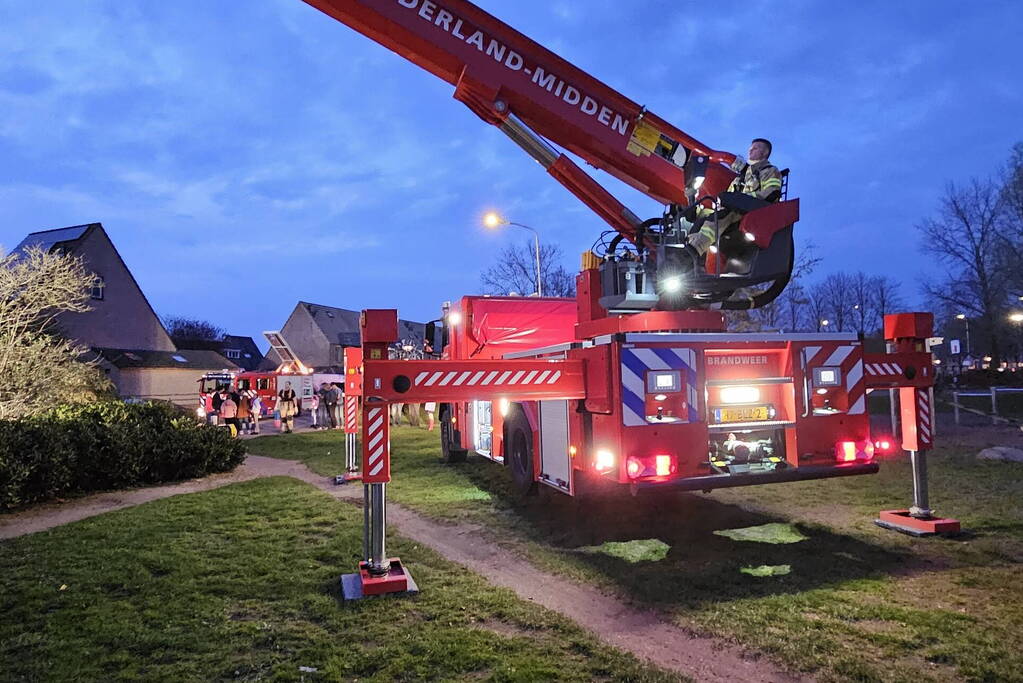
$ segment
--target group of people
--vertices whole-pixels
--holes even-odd
[[[260,434],[259,421],[263,407],[262,400],[255,390],[238,391],[224,384],[211,393],[203,395],[203,407],[209,423],[233,426],[236,434]],[[323,382],[311,398],[312,429],[341,429],[342,421],[341,413],[342,387],[338,382]],[[274,415],[277,426],[284,433],[293,433],[295,417],[299,414],[299,399],[289,380],[277,393]]]
[[[251,390],[239,392],[223,386],[210,396],[207,411],[208,418],[219,419],[223,424],[233,426],[237,435],[246,433],[259,434],[259,420],[262,409],[261,399],[256,392]]]
[[[341,404],[343,394],[341,386],[338,382],[323,382],[312,395],[312,429],[342,429]]]

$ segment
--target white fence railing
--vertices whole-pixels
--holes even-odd
[[[990,390],[952,391],[952,402],[955,424],[960,425],[960,410],[992,418],[992,424],[1016,422],[1015,420],[998,415],[998,393],[1023,393],[1023,388],[999,387],[990,387]],[[989,413],[962,405],[959,397],[990,397],[991,407],[991,412]]]

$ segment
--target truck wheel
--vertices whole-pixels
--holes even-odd
[[[439,412],[439,418],[441,439],[442,461],[446,463],[454,463],[465,462],[467,455],[467,449],[456,448],[461,442],[461,436],[459,430],[455,429],[451,419],[453,412],[448,404],[441,404]]]
[[[504,421],[504,430],[505,464],[508,468],[516,490],[524,495],[534,495],[537,491],[537,486],[533,472],[534,451],[532,430],[522,409],[515,407]]]

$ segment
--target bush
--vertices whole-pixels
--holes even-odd
[[[224,430],[199,424],[192,417],[183,417],[171,406],[152,403],[131,405],[119,402],[107,402],[59,407],[41,415],[0,422],[0,510],[65,495],[159,483],[203,476],[210,473],[231,470],[244,460],[244,447]]]

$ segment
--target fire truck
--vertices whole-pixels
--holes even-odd
[[[669,487],[692,490],[876,473],[875,452],[886,439],[872,438],[866,406],[867,385],[862,344],[855,334],[738,334],[724,332],[720,314],[700,315],[697,329],[619,332],[585,337],[576,333],[578,301],[571,299],[531,299],[496,297],[466,297],[446,312],[444,361],[493,360],[495,368],[478,376],[441,365],[421,379],[422,390],[454,384],[474,400],[440,404],[442,454],[447,461],[461,461],[469,451],[505,464],[520,491],[531,492],[539,483],[574,496],[588,484],[615,483],[628,485],[635,490]],[[558,369],[543,371],[544,362],[579,360],[583,370],[578,399],[515,401],[517,385],[548,382]],[[539,360],[536,368],[500,371],[500,360]],[[674,312],[671,326],[684,318]]]
[[[889,315],[884,322],[890,353],[867,354],[858,336],[842,333],[728,333],[724,311],[753,309],[771,303],[788,285],[794,262],[793,230],[799,216],[799,199],[787,198],[787,172],[779,201],[769,202],[730,190],[737,156],[712,148],[569,63],[466,0],[304,0],[315,7],[454,86],[454,98],[500,130],[609,225],[613,236],[599,252],[585,252],[574,299],[464,297],[426,332],[442,355],[436,360],[388,360],[387,347],[398,338],[395,310],[366,310],[362,318],[362,479],[366,487],[366,560],[344,586],[346,595],[398,591],[411,586],[406,570],[384,553],[384,485],[390,479],[388,403],[440,401],[442,450],[448,460],[459,460],[470,450],[505,464],[521,491],[544,485],[573,496],[595,484],[627,486],[637,493],[647,488],[695,490],[875,473],[878,469],[866,405],[869,389],[899,388],[904,448],[915,454],[915,507],[888,520],[893,525],[931,524],[922,455],[932,444],[933,362],[926,344],[933,323],[930,313]],[[571,159],[569,152],[663,204],[661,215],[641,219]],[[711,220],[741,216],[702,257],[687,244],[697,206],[706,208]]]

